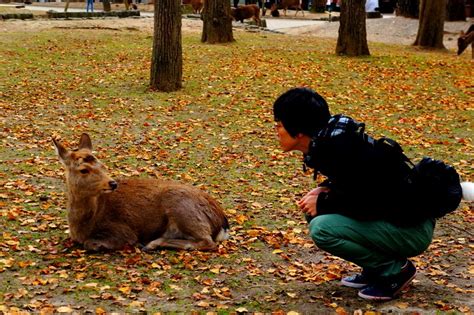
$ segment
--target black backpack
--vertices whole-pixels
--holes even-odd
[[[389,211],[391,216],[390,220],[402,224],[410,224],[431,218],[439,218],[455,210],[460,204],[462,197],[462,191],[459,175],[453,167],[441,161],[425,157],[418,164],[413,164],[396,141],[385,137],[374,139],[365,133],[365,124],[356,121],[349,117],[341,115],[335,115],[329,122],[327,126],[318,133],[316,141],[311,142],[313,146],[317,147],[317,143],[336,134],[344,132],[349,135],[350,141],[355,147],[359,147],[365,159],[363,168],[371,166],[371,178],[379,184],[373,187],[375,193],[383,194],[388,190],[395,197],[385,206],[394,212]],[[306,165],[315,169],[315,178],[321,167],[320,162],[311,155],[307,155],[304,160]],[[383,195],[379,200],[386,200]],[[316,148],[309,148],[317,152]]]
[[[452,166],[448,165],[442,161],[424,157],[420,162],[413,166],[410,176],[407,179],[407,186],[410,194],[415,202],[415,206],[427,215],[435,218],[439,218],[454,211],[460,204],[462,197],[462,189],[460,183],[460,178],[457,172]]]
[[[453,167],[441,161],[426,157],[416,164],[413,164],[407,156],[403,153],[403,149],[396,141],[384,137],[376,140],[364,133],[364,124],[360,124],[359,134],[364,140],[364,142],[369,143],[379,155],[383,163],[386,163],[389,168],[395,167],[401,186],[400,191],[405,195],[400,198],[400,206],[404,208],[403,211],[411,214],[415,217],[421,218],[440,218],[447,214],[452,212],[457,209],[462,199],[462,191],[459,175]]]

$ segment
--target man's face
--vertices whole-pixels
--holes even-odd
[[[298,145],[299,141],[297,137],[292,137],[285,128],[281,122],[277,122],[275,126],[275,127],[277,134],[278,140],[282,149],[284,152],[288,152],[296,149],[297,144]]]

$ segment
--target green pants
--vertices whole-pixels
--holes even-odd
[[[327,214],[318,216],[311,220],[309,227],[311,236],[316,245],[321,249],[360,266],[366,272],[382,277],[391,276],[399,273],[407,258],[419,255],[426,250],[432,240],[435,223],[435,219],[429,219],[413,227],[398,227],[384,221],[359,221],[337,214]]]

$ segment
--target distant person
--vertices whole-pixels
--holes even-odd
[[[86,8],[86,12],[90,12],[88,11],[93,12],[94,10],[93,8],[94,4],[94,0],[85,0],[87,1]]]

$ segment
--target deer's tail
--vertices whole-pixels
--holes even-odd
[[[228,239],[229,237],[229,231],[230,227],[227,219],[224,215],[223,219],[224,223],[219,232],[215,238],[215,241],[220,242]]]
[[[211,224],[212,230],[212,239],[217,242],[225,240],[229,238],[229,232],[230,226],[227,218],[222,207],[215,199],[210,196],[206,194],[206,198],[209,203],[210,212],[206,213]]]

